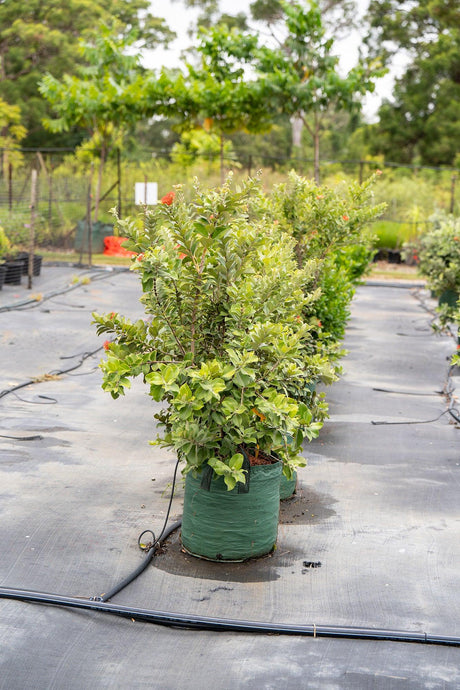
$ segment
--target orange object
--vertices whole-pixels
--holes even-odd
[[[115,236],[106,236],[104,239],[104,255],[117,256],[136,256],[136,252],[131,251],[127,250],[121,246],[123,242],[127,241],[128,238]]]
[[[175,192],[171,191],[161,198],[161,203],[166,205],[170,205],[173,203],[175,196]]]

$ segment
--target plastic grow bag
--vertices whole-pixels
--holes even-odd
[[[237,487],[229,492],[222,477],[212,480],[209,491],[201,487],[201,476],[195,477],[189,472],[186,477],[181,537],[183,546],[190,554],[217,561],[222,560],[239,561],[269,553],[276,543],[279,515],[281,462],[277,461],[273,464],[252,466],[250,470],[250,484],[248,493],[238,493]]]
[[[288,498],[292,497],[296,490],[297,484],[297,473],[298,472],[294,471],[291,479],[287,479],[283,473],[281,474],[280,483],[280,500],[284,500]]]

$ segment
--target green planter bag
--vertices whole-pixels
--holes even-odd
[[[202,488],[202,478],[193,476],[191,472],[186,475],[181,537],[183,548],[193,555],[216,561],[239,561],[269,553],[276,543],[279,513],[281,463],[277,461],[269,465],[250,466],[249,492],[238,493],[238,488],[228,491],[222,476],[211,481],[209,490]]]
[[[297,484],[297,472],[294,471],[291,479],[287,479],[285,475],[281,473],[280,484],[280,500],[284,500],[289,498],[293,496],[296,490]]]

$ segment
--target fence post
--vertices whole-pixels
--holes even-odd
[[[458,176],[454,173],[451,178],[451,187],[450,208],[450,213],[452,214],[454,213],[455,201],[455,189],[457,177]]]
[[[92,188],[94,168],[94,164],[92,161],[91,165],[90,178],[88,186],[88,263],[91,268],[92,262],[92,240],[93,228],[91,212],[92,204]]]
[[[32,289],[32,281],[34,261],[35,228],[36,202],[37,180],[37,170],[32,168],[31,183],[31,197],[30,210],[29,241],[28,271],[28,289]]]
[[[12,211],[13,195],[13,187],[12,183],[13,179],[13,167],[11,163],[9,163],[8,168],[8,207],[10,212]]]
[[[121,190],[121,161],[120,148],[118,148],[117,151],[117,164],[118,186],[118,215],[120,218],[122,213]]]

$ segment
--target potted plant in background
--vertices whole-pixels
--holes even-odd
[[[457,302],[460,296],[460,218],[445,214],[437,214],[431,218],[432,226],[418,238],[417,252],[419,260],[418,269],[419,273],[427,279],[427,286],[438,299],[438,310],[441,326],[445,326],[450,322],[455,320]]]
[[[117,398],[129,386],[131,377],[142,376],[154,401],[163,402],[163,409],[155,415],[161,430],[157,442],[175,450],[184,463],[185,485],[184,508],[181,539],[184,547],[192,554],[215,560],[239,560],[268,553],[276,542],[279,508],[279,485],[281,471],[290,478],[295,467],[304,463],[301,453],[303,441],[317,435],[321,424],[299,396],[312,381],[322,358],[310,356],[311,327],[300,317],[309,298],[303,286],[311,280],[311,266],[297,267],[293,251],[296,242],[260,212],[260,184],[252,179],[233,191],[229,177],[222,189],[202,191],[197,185],[188,204],[180,187],[172,204],[163,204],[137,219],[120,222],[123,234],[130,238],[125,247],[138,253],[132,267],[140,274],[147,320],[133,323],[120,315],[94,315],[98,333],[113,333],[114,339],[107,347],[107,358],[102,362],[103,388]]]
[[[305,402],[312,411],[315,419],[322,421],[327,415],[327,408],[324,403],[324,393],[317,392],[317,384],[330,384],[336,380],[341,371],[339,361],[345,352],[341,346],[350,312],[350,305],[357,285],[368,268],[374,253],[372,248],[373,238],[369,228],[370,223],[384,211],[386,204],[373,204],[373,186],[381,172],[377,172],[361,184],[355,182],[334,187],[317,185],[314,181],[300,176],[294,172],[290,173],[287,181],[275,187],[271,196],[266,199],[266,211],[276,224],[295,239],[295,251],[298,267],[308,268],[309,279],[304,285],[306,299],[302,313],[302,319],[311,326],[311,337],[307,346],[312,361],[317,357],[318,364],[313,382],[307,386],[298,398],[298,392],[290,391],[291,395]],[[281,497],[288,498],[295,490],[295,476],[289,480],[281,480]]]
[[[321,292],[319,299],[308,302],[304,314],[305,319],[315,323],[315,319],[319,322],[317,346],[328,351],[328,358],[336,359],[341,356],[338,345],[344,336],[346,323],[349,317],[349,306],[357,285],[367,270],[375,252],[372,247],[374,239],[369,225],[386,209],[386,204],[373,204],[373,185],[381,173],[378,171],[361,184],[354,182],[348,184],[344,182],[336,187],[319,186],[312,180],[299,176],[294,171],[290,174],[287,182],[276,186],[270,200],[270,211],[280,226],[296,240],[295,250],[299,268],[314,261],[316,265],[311,273],[313,283],[305,285],[309,293],[318,288]]]
[[[11,243],[4,230],[0,225],[0,257],[3,261],[0,279],[0,288],[4,283],[9,284],[18,285],[21,283],[22,271],[22,263],[11,254]]]

